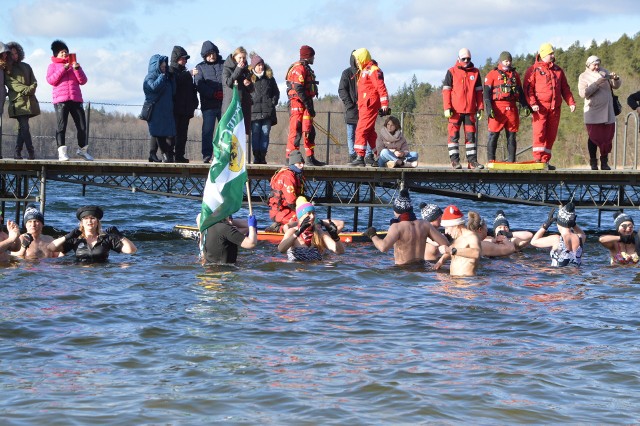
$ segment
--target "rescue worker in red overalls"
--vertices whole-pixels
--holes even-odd
[[[569,105],[571,113],[575,111],[575,101],[563,70],[554,63],[555,59],[553,45],[544,42],[539,48],[535,63],[527,69],[524,77],[523,88],[528,102],[532,110],[533,158],[538,162],[547,163],[548,170],[555,170],[554,166],[550,165],[551,151],[556,138],[561,114],[562,99]]]
[[[267,229],[267,231],[274,232],[285,232],[284,226],[297,221],[296,212],[296,201],[298,197],[304,195],[304,182],[303,169],[305,165],[304,158],[299,150],[294,150],[289,153],[289,158],[290,166],[282,168],[275,173],[271,179],[270,184],[272,192],[268,202],[270,208],[269,215],[273,223]]]
[[[477,145],[476,122],[482,118],[484,108],[483,97],[483,87],[479,71],[471,61],[471,54],[468,49],[464,48],[459,50],[457,63],[448,70],[444,80],[442,93],[443,99],[444,115],[448,120],[448,150],[451,163],[454,169],[461,169],[459,148],[460,128],[464,124],[466,157],[469,169],[481,169],[485,167],[477,162]]]
[[[371,147],[372,153],[375,149],[377,136],[375,130],[376,119],[379,115],[387,115],[389,111],[389,100],[382,70],[378,66],[376,61],[372,60],[369,51],[364,48],[359,48],[352,53],[359,70],[356,75],[358,96],[358,121],[355,134],[354,150],[357,157],[348,165],[355,166],[365,166],[365,155],[367,146]],[[378,163],[372,156],[366,162],[373,167],[377,167]]]
[[[494,161],[500,132],[504,129],[506,134],[508,157],[508,162],[515,162],[517,146],[516,135],[519,129],[520,117],[515,101],[519,101],[520,105],[529,116],[530,112],[521,84],[520,76],[512,66],[512,57],[509,52],[505,51],[500,54],[497,66],[486,75],[484,82],[484,104],[488,119],[488,131],[487,156],[489,161]]]
[[[306,156],[306,165],[317,166],[322,166],[326,164],[316,159],[314,154],[316,133],[313,124],[313,119],[316,114],[314,109],[313,98],[318,96],[316,76],[310,66],[314,63],[315,51],[311,46],[303,45],[300,49],[300,60],[291,65],[286,76],[287,93],[290,105],[290,118],[288,140],[286,150],[287,160],[293,150],[300,150],[301,140]]]

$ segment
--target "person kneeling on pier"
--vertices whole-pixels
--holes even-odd
[[[110,249],[119,253],[132,254],[136,253],[137,249],[135,245],[127,238],[114,226],[107,227],[103,230],[101,226],[101,220],[103,216],[103,210],[97,206],[84,206],[77,209],[76,216],[80,222],[77,227],[64,236],[58,238],[49,244],[48,248],[52,251],[60,251],[65,254],[72,250],[75,252],[76,260],[82,262],[90,263],[99,262],[107,262]]]
[[[422,262],[425,260],[425,250],[428,237],[440,245],[448,245],[447,239],[429,222],[417,219],[414,213],[408,189],[403,189],[393,203],[394,217],[388,230],[387,234],[384,238],[380,238],[375,227],[368,228],[363,234],[371,239],[377,249],[383,253],[393,247],[395,264],[400,265]]]
[[[318,221],[317,218],[314,205],[308,201],[305,197],[299,196],[296,202],[296,214],[298,221],[296,225],[287,229],[278,247],[279,253],[287,253],[289,261],[317,261],[322,260],[324,252],[327,250],[337,254],[342,254],[346,251],[344,245],[340,239],[338,226],[333,221],[329,220]]]

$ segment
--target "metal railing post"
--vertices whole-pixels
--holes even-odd
[[[330,140],[331,130],[331,112],[330,110],[327,114],[327,125],[326,146],[326,157],[325,161],[327,165],[329,165],[330,147],[331,138]]]

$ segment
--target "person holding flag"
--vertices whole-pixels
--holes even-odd
[[[201,235],[200,246],[204,262],[223,263],[236,263],[238,247],[250,249],[257,245],[257,220],[251,213],[251,205],[249,205],[250,215],[246,222],[232,219],[232,215],[242,207],[243,189],[247,182],[246,161],[246,138],[244,118],[237,87],[234,87],[231,103],[220,120],[213,139],[213,158],[204,191],[201,212],[196,219]],[[243,231],[247,232],[248,227],[248,236]]]

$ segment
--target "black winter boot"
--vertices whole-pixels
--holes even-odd
[[[316,159],[314,155],[310,155],[312,156],[307,157],[305,161],[305,165],[316,166],[324,166],[327,164]]]
[[[591,160],[590,158],[590,164],[591,170],[598,170],[598,162],[596,158],[592,158]]]
[[[350,166],[363,167],[365,166],[364,156],[357,156],[355,160],[351,161],[348,165]]]
[[[602,155],[600,159],[601,163],[601,170],[611,170],[610,166],[608,164],[608,155]]]

